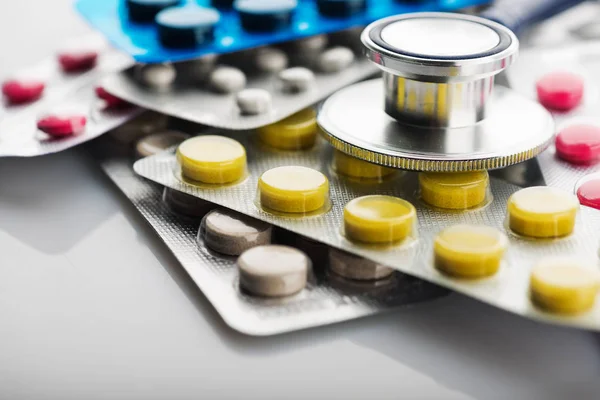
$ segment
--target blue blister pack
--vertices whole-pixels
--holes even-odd
[[[158,25],[153,22],[131,22],[131,4],[146,6],[154,6],[162,0],[78,0],[75,7],[89,23],[104,34],[111,43],[134,57],[136,61],[146,63],[156,63],[170,61],[180,61],[197,58],[205,54],[221,54],[333,32],[358,26],[363,26],[383,17],[404,13],[422,11],[452,11],[474,6],[486,4],[489,0],[397,0],[367,0],[359,10],[353,10],[349,16],[328,17],[324,15],[332,12],[323,8],[323,0],[298,0],[291,14],[284,15],[265,15],[264,4],[281,3],[275,0],[250,0],[248,3],[259,4],[254,15],[227,8],[218,7],[218,18],[199,12],[199,7],[211,7],[211,0],[179,0],[180,6],[186,9],[177,25],[162,29],[162,39],[164,43],[186,44],[190,47],[178,48],[166,47],[160,42]],[[145,8],[133,18],[149,21],[154,17],[151,11],[148,15]],[[328,1],[335,8],[345,1]],[[187,31],[178,28],[189,28],[193,18],[196,25]],[[194,45],[187,42],[199,40],[204,43]],[[222,0],[213,0],[212,4],[227,3]],[[361,0],[354,0],[349,3],[361,3]],[[182,36],[173,40],[173,34]],[[297,0],[290,0],[283,3],[293,3]],[[238,6],[238,10],[244,10]]]

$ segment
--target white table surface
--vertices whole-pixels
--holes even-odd
[[[600,399],[600,342],[596,334],[539,324],[494,309],[458,295],[384,315],[275,337],[257,338],[240,335],[227,327],[162,243],[123,196],[81,150],[74,149],[61,154],[30,159],[0,159],[0,400],[29,399],[85,400],[100,399],[346,399]],[[36,61],[69,37],[89,31],[70,9],[70,0],[18,0],[0,4],[0,76]]]

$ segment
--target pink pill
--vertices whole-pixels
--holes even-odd
[[[589,125],[574,125],[566,128],[557,135],[555,143],[558,156],[563,159],[572,163],[579,164],[588,164],[593,163],[600,158],[600,127]]]
[[[14,80],[9,80],[3,83],[2,88],[2,93],[11,104],[21,104],[31,102],[39,99],[42,95],[46,85],[43,82],[34,80],[20,80],[12,79]]]
[[[582,205],[586,206],[600,210],[600,178],[592,180],[586,182],[578,188],[577,193],[579,200]]]
[[[58,54],[58,61],[63,71],[69,73],[75,72],[79,72],[91,69],[96,65],[98,57],[98,53],[95,51],[71,51],[69,52],[63,52]]]
[[[571,73],[563,72],[556,72],[545,75],[537,81],[536,87],[539,102],[547,108],[560,111],[568,111],[579,105],[582,99],[584,88],[583,79],[579,76]]]
[[[115,108],[126,107],[130,105],[129,103],[113,95],[108,92],[102,87],[99,86],[94,89],[96,94],[99,99],[104,100],[106,107],[111,108]]]
[[[85,116],[81,115],[47,115],[37,121],[37,125],[38,129],[55,138],[60,138],[80,133],[84,131],[87,120]]]

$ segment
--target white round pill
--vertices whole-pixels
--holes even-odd
[[[347,279],[363,281],[368,280],[377,280],[387,278],[393,274],[394,270],[391,268],[378,264],[375,262],[359,256],[336,249],[330,247],[329,252],[329,267],[331,271]]]
[[[243,89],[246,84],[246,76],[240,69],[226,66],[218,66],[211,74],[209,79],[211,87],[216,91],[222,93],[232,93]]]
[[[289,62],[288,57],[284,51],[274,48],[270,48],[262,48],[257,50],[255,57],[256,68],[257,67],[259,71],[264,72],[273,73],[278,72],[286,68]]]
[[[325,35],[318,35],[298,40],[294,42],[294,46],[295,46],[298,52],[318,52],[322,50],[327,46],[328,42],[328,37]]]
[[[196,59],[182,63],[180,63],[181,70],[183,70],[187,78],[192,80],[196,82],[201,82],[206,80],[214,68],[218,57],[216,54],[208,54]]]
[[[189,138],[189,135],[178,131],[167,130],[153,133],[139,140],[136,144],[135,149],[136,155],[138,158],[142,158],[152,156],[180,143]]]
[[[251,115],[256,115],[268,112],[271,108],[272,102],[272,98],[270,93],[263,89],[245,89],[237,93],[236,98],[236,102],[242,114]]]
[[[273,297],[289,296],[302,290],[306,286],[308,274],[311,269],[311,261],[303,252],[292,247],[277,245],[255,247],[243,253],[238,259],[239,281],[241,287],[249,292],[260,296]]]
[[[281,83],[283,91],[292,93],[303,92],[309,89],[315,83],[315,74],[310,70],[303,67],[293,67],[280,72],[278,76]]]
[[[140,65],[140,75],[142,83],[156,90],[167,90],[171,87],[175,80],[177,75],[175,68],[172,64],[165,63],[161,64],[156,64]]]
[[[319,57],[317,61],[317,65],[319,70],[326,73],[332,73],[341,71],[347,68],[354,62],[355,56],[350,48],[338,46],[340,47],[334,47],[323,52]]]
[[[199,232],[199,239],[203,240],[206,246],[212,250],[223,254],[236,256],[253,247],[270,244],[272,235],[272,226],[265,222],[254,219],[245,215],[228,210],[222,209],[218,209],[210,212],[203,218]]]

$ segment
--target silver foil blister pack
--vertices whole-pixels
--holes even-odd
[[[528,290],[531,269],[539,258],[557,256],[576,256],[598,262],[597,253],[600,242],[600,212],[583,206],[578,214],[575,232],[568,237],[554,240],[532,240],[523,238],[509,232],[505,225],[507,201],[520,187],[495,178],[490,178],[491,202],[481,208],[458,212],[436,209],[427,205],[420,199],[417,173],[398,171],[394,176],[379,183],[356,182],[337,175],[332,168],[332,150],[322,139],[312,150],[300,152],[283,152],[269,149],[259,143],[254,132],[221,132],[222,135],[234,138],[245,146],[248,156],[248,177],[238,185],[211,188],[194,186],[182,181],[174,149],[139,161],[133,167],[138,174],[155,182],[226,207],[334,247],[359,255],[408,274],[460,292],[497,307],[533,319],[591,329],[600,330],[600,305],[590,312],[572,317],[557,316],[541,311],[532,304]],[[433,267],[433,242],[436,234],[444,228],[456,224],[469,224],[493,226],[508,234],[509,246],[499,273],[490,278],[477,280],[459,280],[442,274]],[[414,237],[397,246],[378,248],[357,244],[346,239],[342,232],[344,206],[352,199],[371,194],[381,194],[399,197],[411,202],[417,209],[417,233]],[[319,170],[329,178],[332,208],[324,214],[304,217],[274,215],[262,209],[256,202],[258,180],[262,173],[272,168],[287,165],[303,166]]]
[[[353,282],[326,272],[326,246],[313,244],[282,230],[275,230],[274,241],[293,246],[304,242],[303,248],[313,260],[313,273],[306,288],[297,295],[279,299],[267,299],[247,294],[239,288],[235,258],[214,253],[196,240],[201,220],[182,216],[173,212],[164,200],[163,187],[137,176],[132,169],[133,160],[131,148],[115,140],[111,134],[89,144],[88,148],[105,172],[131,201],[161,238],[229,326],[246,334],[262,336],[276,334],[348,320],[389,311],[395,308],[437,298],[446,295],[447,291],[437,286],[397,272],[390,278],[376,282]]]
[[[259,72],[253,66],[256,55],[261,49],[257,49],[234,55],[228,60],[217,60],[215,66],[225,65],[243,69],[247,76],[246,89],[263,89],[270,93],[272,100],[270,110],[256,115],[246,115],[236,106],[236,93],[222,94],[212,89],[205,76],[201,82],[190,78],[189,67],[193,68],[193,62],[185,64],[174,64],[177,68],[177,78],[172,86],[168,90],[158,91],[140,82],[139,66],[105,78],[102,84],[109,92],[136,105],[165,114],[177,117],[201,124],[225,129],[236,130],[252,129],[270,124],[283,119],[307,107],[317,103],[343,87],[377,74],[378,69],[356,50],[359,45],[357,31],[350,31],[344,40],[350,42],[346,47],[354,49],[355,59],[350,65],[337,72],[321,72],[315,66],[317,54],[310,54],[307,59],[296,59],[298,54],[303,55],[302,51],[288,49],[287,53],[290,58],[290,66],[305,66],[314,72],[315,79],[306,91],[286,92],[277,77],[277,73]]]

